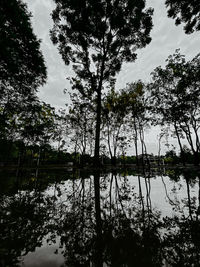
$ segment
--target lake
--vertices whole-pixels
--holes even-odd
[[[131,170],[123,170],[111,172],[101,171],[91,172],[76,170],[71,171],[63,170],[52,170],[10,171],[0,171],[0,266],[10,267],[21,266],[25,267],[98,266],[147,266],[200,266],[200,172],[191,169],[183,170],[176,169],[143,171]]]

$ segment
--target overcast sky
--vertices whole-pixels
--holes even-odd
[[[183,30],[183,25],[175,26],[174,20],[167,17],[167,12],[164,4],[165,0],[147,0],[147,7],[153,7],[154,9],[153,23],[154,25],[151,33],[152,41],[147,47],[138,51],[137,59],[134,63],[124,64],[120,73],[117,77],[116,88],[125,88],[126,83],[135,81],[139,79],[146,81],[150,81],[150,74],[158,65],[165,66],[165,61],[169,55],[174,53],[177,48],[181,48],[181,53],[186,55],[186,59],[190,59],[200,52],[200,32],[196,32],[187,36]],[[29,9],[32,13],[32,23],[35,34],[41,39],[41,47],[46,63],[48,71],[48,79],[46,85],[40,88],[39,95],[41,99],[57,108],[64,107],[65,103],[69,102],[69,96],[63,93],[64,88],[70,90],[70,85],[66,78],[73,75],[73,72],[69,66],[65,66],[55,46],[51,42],[49,35],[49,31],[52,27],[53,23],[50,15],[55,6],[54,2],[51,0],[24,0],[27,4]],[[153,149],[153,142],[148,141],[149,147],[155,154],[155,149]],[[155,130],[151,135],[151,141],[158,134]]]

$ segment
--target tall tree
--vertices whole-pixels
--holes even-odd
[[[87,98],[83,98],[81,94],[78,94],[74,93],[70,95],[72,103],[69,108],[69,113],[67,117],[68,118],[68,122],[71,134],[70,135],[70,142],[74,147],[74,151],[76,155],[77,151],[79,153],[84,157],[87,154],[91,155],[93,153],[94,143],[94,123],[95,123],[93,106],[91,102],[89,102]]]
[[[68,122],[67,113],[65,109],[59,109],[57,113],[55,115],[55,123],[53,131],[53,141],[57,143],[57,148],[58,154],[63,150],[67,142],[66,139],[68,138],[69,132]]]
[[[122,90],[122,94],[125,102],[126,104],[126,111],[128,115],[129,113],[129,120],[130,128],[133,134],[133,137],[134,143],[137,162],[138,165],[139,143],[140,141],[141,152],[142,156],[146,155],[145,157],[147,157],[147,152],[145,141],[145,135],[144,133],[146,128],[149,128],[149,118],[147,100],[146,92],[147,90],[146,86],[141,80],[138,81],[134,83],[127,84],[126,88]]]
[[[185,25],[184,27],[185,33],[189,34],[195,31],[199,31],[200,29],[200,4],[199,0],[165,0],[165,4],[168,9],[168,16],[174,19],[175,19],[175,24],[178,25],[182,23],[186,24]]]
[[[123,62],[133,62],[136,58],[136,49],[145,47],[151,40],[149,35],[152,27],[152,17],[153,10],[150,8],[145,11],[145,0],[138,1],[126,0],[99,0],[95,1],[91,0],[55,0],[56,7],[52,14],[54,26],[51,32],[51,37],[54,44],[58,45],[58,49],[66,65],[71,63],[76,74],[76,77],[72,79],[73,87],[77,89],[84,94],[87,90],[88,95],[96,95],[96,123],[95,146],[95,155],[96,163],[99,164],[100,131],[101,123],[102,92],[106,85],[114,84],[116,75],[120,70]]]
[[[199,139],[200,119],[199,107],[200,99],[200,55],[198,55],[190,61],[186,61],[184,56],[180,54],[179,50],[177,50],[174,55],[169,56],[167,60],[167,64],[165,68],[157,67],[152,74],[153,82],[149,87],[151,96],[150,99],[152,110],[156,116],[158,124],[162,125],[170,125],[174,128],[174,132],[177,138],[182,153],[183,151],[183,147],[181,138],[185,137],[196,159],[196,164],[198,160],[198,154],[200,151],[200,143]]]
[[[127,115],[126,111],[126,107],[129,103],[126,101],[124,101],[124,97],[122,93],[120,92],[115,92],[114,89],[110,89],[112,90],[105,96],[102,107],[102,114],[103,130],[103,134],[106,142],[108,146],[108,150],[110,155],[112,164],[116,166],[116,160],[117,152],[125,146],[126,148],[128,145],[128,133],[126,115]]]
[[[24,104],[28,97],[32,98],[34,95],[39,85],[41,85],[45,82],[47,74],[43,56],[40,51],[40,42],[36,37],[32,29],[30,19],[31,14],[27,10],[26,5],[20,0],[2,0],[0,4],[0,112],[1,132],[4,132],[7,122],[8,122],[11,111],[19,111],[20,108],[24,109]]]
[[[0,52],[0,82],[9,86],[30,86],[36,88],[44,82],[46,78],[46,69],[43,57],[40,51],[40,43],[37,38],[33,32],[31,25],[30,19],[31,15],[28,11],[26,5],[20,0],[2,0],[0,6]]]

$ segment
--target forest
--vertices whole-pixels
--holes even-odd
[[[1,0],[0,5],[0,266],[5,267],[51,267],[92,267],[183,267],[200,266],[200,178],[199,170],[200,154],[200,53],[191,57],[182,53],[179,47],[166,57],[164,65],[155,67],[151,72],[149,81],[138,79],[131,81],[125,81],[121,89],[117,88],[117,80],[125,64],[134,64],[140,51],[144,51],[153,41],[152,32],[154,28],[154,8],[147,6],[151,1],[139,0],[55,0],[35,1],[34,5],[50,4],[52,8],[51,15],[51,30],[46,30],[49,39],[67,67],[71,67],[72,75],[65,74],[71,88],[55,88],[55,99],[57,90],[64,90],[63,95],[66,100],[65,107],[54,106],[38,96],[45,86],[50,86],[49,78],[49,67],[43,54],[42,41],[34,32],[33,18],[26,0]],[[195,0],[163,0],[166,15],[176,26],[181,25],[184,34],[191,36],[200,32],[200,2]],[[150,130],[157,134],[153,152],[148,147]],[[164,52],[161,46],[159,53],[152,56],[157,57]],[[66,95],[71,95],[68,102]]]
[[[59,110],[40,100],[37,95],[39,89],[47,80],[47,71],[44,59],[40,49],[40,43],[33,31],[27,6],[21,1],[3,1],[1,5],[1,66],[0,75],[1,81],[0,116],[0,142],[1,146],[0,159],[1,165],[16,165],[61,164],[72,162],[76,165],[95,165],[125,163],[139,164],[153,157],[158,161],[164,161],[168,163],[192,163],[198,166],[200,158],[200,142],[199,138],[200,116],[199,112],[200,86],[200,54],[196,55],[193,59],[187,61],[178,49],[166,59],[165,67],[158,66],[151,74],[151,82],[147,83],[140,80],[125,84],[123,89],[115,90],[115,82],[124,62],[134,62],[137,56],[136,52],[151,42],[150,34],[153,26],[152,20],[153,8],[145,9],[145,0],[137,3],[130,1],[100,1],[94,2],[68,1],[56,1],[56,7],[51,14],[54,24],[50,34],[51,40],[57,47],[66,65],[71,64],[74,72],[74,77],[69,77],[72,89],[70,96],[70,103],[66,103],[66,107]],[[187,1],[181,1],[179,5],[173,1],[166,1],[168,16],[176,19],[176,24],[185,23],[184,28],[186,35],[199,30],[199,24],[198,15],[191,3],[190,11],[185,15],[184,7]],[[160,130],[157,137],[158,154],[153,156],[147,149],[145,136],[146,132],[158,126]],[[177,140],[178,148],[170,148],[165,155],[161,155],[161,144],[164,139],[166,146],[170,147],[168,140],[169,136]]]

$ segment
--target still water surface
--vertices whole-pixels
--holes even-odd
[[[60,171],[20,172],[17,176],[12,173],[0,172],[0,266],[5,267],[22,266],[26,267],[99,266],[200,266],[200,173],[190,170],[180,171],[168,170],[164,172],[144,173],[129,170],[118,173],[88,173]]]

